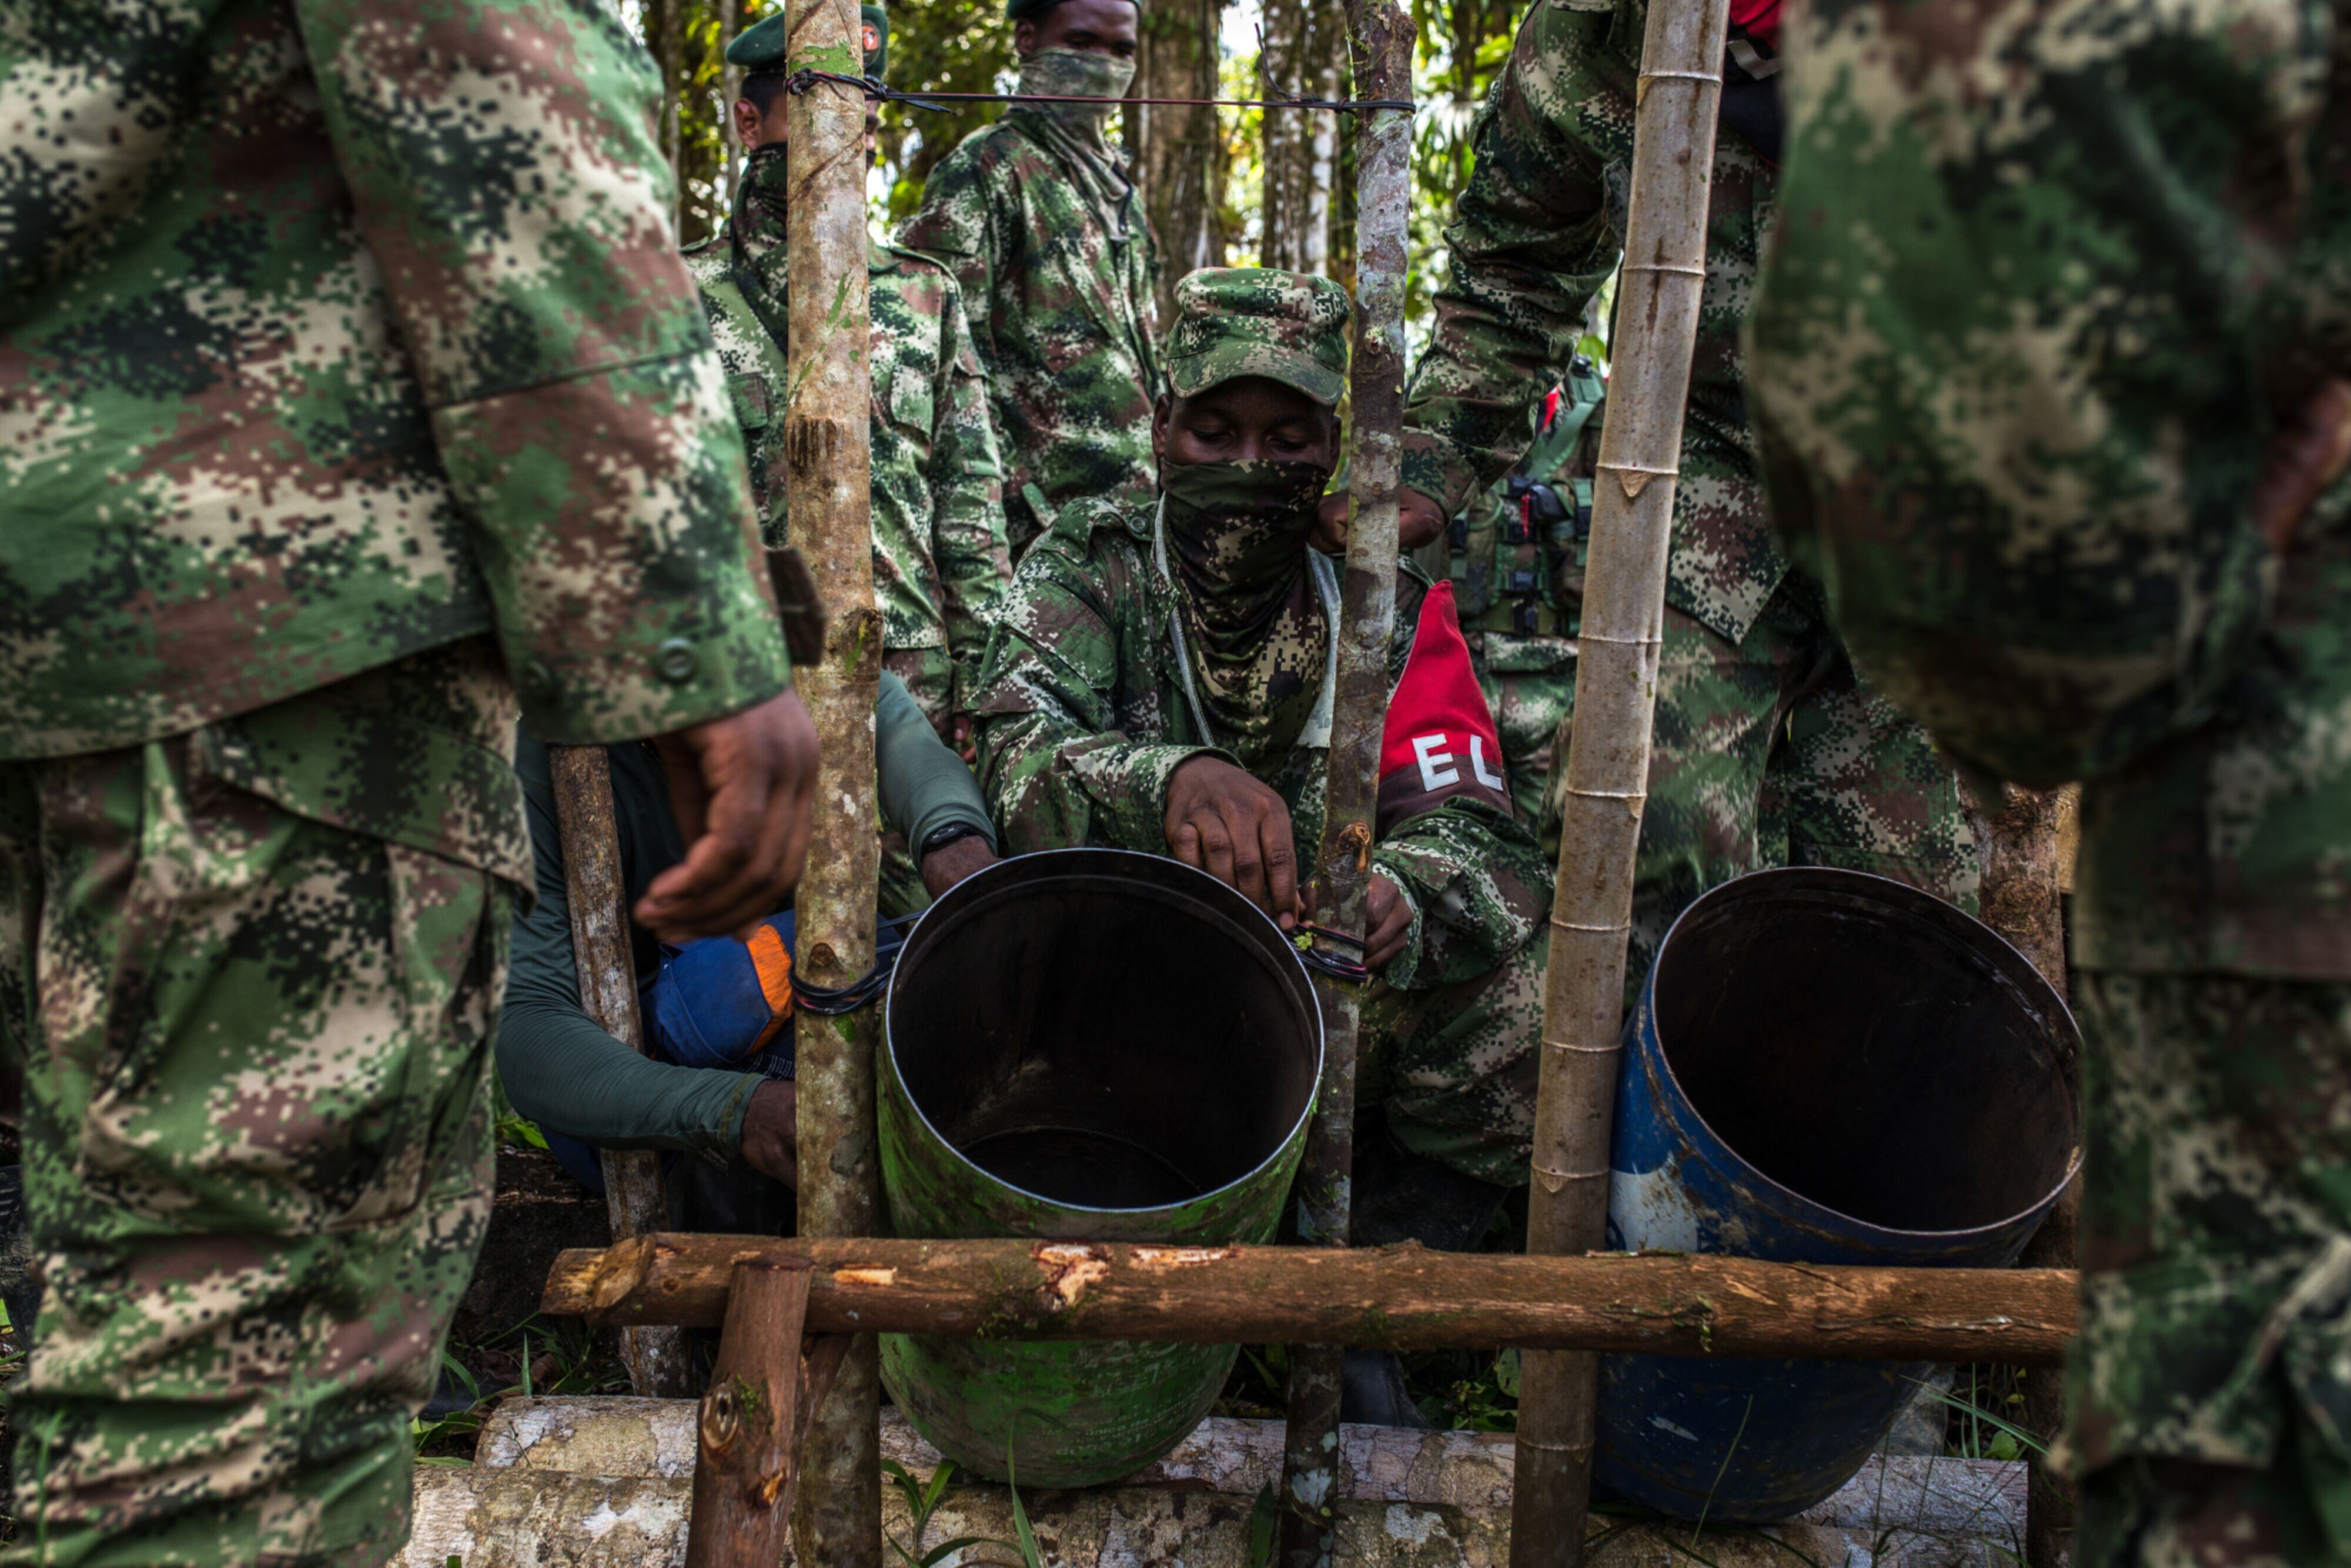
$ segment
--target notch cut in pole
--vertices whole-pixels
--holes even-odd
[[[1350,391],[1353,422],[1348,545],[1343,580],[1323,831],[1311,886],[1317,920],[1361,945],[1366,927],[1380,754],[1388,695],[1388,658],[1394,632],[1405,353],[1403,325],[1411,121],[1407,110],[1365,110],[1358,139],[1358,264]],[[1310,1343],[1291,1346],[1279,1555],[1285,1568],[1325,1568],[1331,1561],[1337,1519],[1342,1349]],[[1358,988],[1317,968],[1313,980],[1324,1023],[1325,1069],[1297,1187],[1300,1239],[1311,1245],[1345,1246],[1349,1236],[1359,1003]],[[1358,99],[1403,100],[1410,96],[1411,26],[1395,0],[1347,0]]]
[[[1530,1254],[1579,1254],[1604,1246],[1614,1111],[1621,1061],[1625,976],[1635,866],[1647,777],[1670,529],[1692,353],[1705,271],[1708,202],[1727,27],[1727,0],[1650,0],[1640,72],[1617,332],[1597,471],[1560,852],[1550,934],[1527,1243]],[[1584,1557],[1596,1397],[1597,1357],[1590,1351],[1546,1351],[1522,1358],[1510,1568],[1578,1568]]]
[[[551,746],[549,760],[577,976],[583,1010],[599,1028],[641,1054],[645,1052],[630,941],[608,758],[601,746]],[[652,1150],[599,1151],[612,1236],[617,1242],[663,1230],[669,1225],[658,1155]],[[691,1375],[682,1334],[675,1328],[644,1327],[624,1331],[621,1348],[633,1393],[644,1397],[684,1397],[691,1393]]]
[[[791,198],[787,249],[789,399],[782,416],[789,537],[825,595],[827,627],[822,660],[796,669],[795,680],[821,746],[810,854],[797,894],[796,976],[813,987],[844,988],[868,975],[874,963],[878,857],[872,723],[883,647],[872,588],[869,479],[870,339],[862,92],[833,81],[818,81],[789,99],[788,172]],[[826,1018],[802,1010],[795,1020],[799,1233],[811,1238],[870,1235],[881,1220],[874,1102],[874,1009]],[[862,1334],[847,1348],[831,1390],[814,1413],[794,1532],[798,1561],[838,1568],[878,1568],[882,1559],[876,1344]],[[787,70],[862,76],[861,20],[855,0],[789,0]]]

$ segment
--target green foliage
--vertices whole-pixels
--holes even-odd
[[[933,1515],[954,1485],[957,1470],[952,1460],[942,1458],[926,1485],[896,1461],[883,1458],[880,1464],[889,1483],[897,1489],[907,1508],[911,1540],[906,1542],[884,1536],[886,1542],[906,1568],[932,1568],[946,1557],[967,1547],[981,1544],[1009,1544],[977,1536],[955,1537],[925,1550],[922,1542]]]
[[[1002,0],[888,0],[892,24],[889,86],[908,92],[985,92],[1010,90],[1017,77],[1011,26],[1004,21]],[[893,224],[913,214],[930,170],[967,135],[998,119],[1004,106],[994,104],[957,104],[940,113],[891,102],[881,111],[879,184],[886,193],[876,204],[882,218]]]

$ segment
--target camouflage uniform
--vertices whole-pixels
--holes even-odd
[[[1432,565],[1449,572],[1478,677],[1497,724],[1515,814],[1556,844],[1557,812],[1544,821],[1545,789],[1558,737],[1573,711],[1581,575],[1588,549],[1593,471],[1605,388],[1594,366],[1577,355],[1563,385],[1547,395],[1531,445],[1512,469],[1454,519]]]
[[[1002,471],[986,391],[957,283],[940,264],[901,248],[870,245],[871,488],[875,594],[883,620],[885,660],[944,737],[962,711],[986,643],[986,623],[1011,575],[1003,522]],[[765,536],[771,546],[788,543],[781,435],[788,339],[786,147],[778,141],[752,150],[727,230],[686,251],[724,365],[747,450]],[[779,14],[746,31],[728,50],[729,61],[758,68],[780,68],[789,44],[785,17]],[[862,15],[875,43],[864,55],[868,74],[878,76],[886,65],[887,22],[881,7],[868,5]]]
[[[901,228],[903,244],[946,262],[961,283],[980,359],[989,375],[991,404],[1008,465],[1005,500],[1008,539],[1016,561],[1065,502],[1149,486],[1151,472],[1150,418],[1160,379],[1154,313],[1158,259],[1147,215],[1128,174],[1094,126],[1049,112],[1041,106],[1016,106],[996,123],[968,137],[929,174],[921,207]]]
[[[1759,424],[1788,546],[1833,585],[1838,622],[1876,679],[1969,763],[2030,784],[2086,777],[2074,915],[2076,1001],[2086,1033],[2084,1324],[2071,1367],[2071,1456],[2084,1484],[2079,1563],[2214,1563],[2351,1562],[2351,497],[2338,483],[2277,551],[2248,518],[2245,498],[2280,428],[2347,364],[2351,40],[2342,7],[2277,0],[2194,8],[1993,0],[1956,28],[1932,8],[1823,0],[1794,53],[1785,223],[1752,324]]]
[[[0,538],[0,1020],[24,1092],[26,1207],[47,1295],[10,1416],[21,1432],[16,1562],[381,1562],[407,1529],[410,1434],[486,1222],[492,1175],[486,1070],[513,890],[528,885],[528,842],[510,760],[516,707],[547,738],[588,743],[674,728],[765,699],[787,679],[780,633],[754,558],[742,448],[669,225],[673,187],[647,128],[658,85],[640,49],[603,9],[465,0],[427,10],[355,0],[224,0],[176,8],[57,6],[19,14],[0,45],[11,219],[0,237],[0,479],[11,517]]]
[[[1008,853],[1089,843],[1165,854],[1168,780],[1181,763],[1208,754],[1247,769],[1283,797],[1303,859],[1311,859],[1323,828],[1337,573],[1304,542],[1327,471],[1305,463],[1168,465],[1158,507],[1086,501],[1068,506],[1021,564],[995,630],[977,701],[980,777]],[[1414,923],[1404,949],[1365,994],[1360,1103],[1380,1106],[1403,1145],[1489,1183],[1525,1181],[1546,946],[1537,931],[1551,894],[1548,865],[1497,788],[1489,800],[1451,793],[1383,825],[1373,862],[1410,900]],[[1178,288],[1179,309],[1203,316],[1226,339],[1244,339],[1266,294],[1290,287],[1343,323],[1345,297],[1326,281],[1249,268],[1193,274]],[[1391,677],[1402,674],[1430,587],[1416,570],[1400,578]],[[1232,577],[1244,559],[1270,564],[1263,585],[1217,600],[1185,584]],[[1213,382],[1186,381],[1184,326],[1170,347],[1171,373],[1182,396]],[[1259,371],[1228,352],[1206,354],[1217,380]]]
[[[1789,567],[1771,542],[1745,416],[1738,330],[1777,201],[1771,167],[1725,115],[1709,187],[1708,252],[1676,498],[1648,800],[1636,873],[1632,977],[1636,980],[1673,917],[1702,891],[1745,872],[1782,863],[1832,863],[1897,877],[1963,904],[1972,901],[1977,865],[1951,775],[1920,730],[1857,678],[1826,621],[1818,583]],[[1405,479],[1452,514],[1493,481],[1527,444],[1535,391],[1569,367],[1586,305],[1614,267],[1621,247],[1633,128],[1634,85],[1646,16],[1642,0],[1589,0],[1572,10],[1550,2],[1531,7],[1472,133],[1477,163],[1447,238],[1451,265],[1431,346],[1415,369],[1406,417]],[[1554,752],[1554,790],[1566,757],[1563,744]]]

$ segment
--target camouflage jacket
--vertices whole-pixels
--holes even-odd
[[[1406,420],[1404,480],[1456,514],[1508,469],[1530,441],[1534,397],[1569,370],[1588,303],[1615,267],[1622,246],[1634,128],[1634,91],[1647,10],[1644,0],[1568,9],[1549,0],[1532,5],[1472,131],[1475,166],[1446,237],[1450,261],[1432,340],[1411,377]],[[1769,538],[1744,405],[1739,331],[1775,204],[1773,171],[1734,131],[1718,132],[1708,216],[1708,255],[1675,505],[1667,591],[1670,602],[1733,643],[1744,637],[1786,568]]]
[[[936,263],[902,249],[870,246],[871,493],[874,587],[887,648],[946,647],[956,666],[956,706],[960,709],[985,649],[987,625],[1011,576],[1003,523],[1000,465],[981,373],[954,277]],[[687,251],[744,434],[763,533],[772,545],[788,540],[782,450],[784,355],[774,330],[786,320],[780,214],[766,210],[754,183],[761,173],[782,172],[781,159],[756,160],[727,232]]]
[[[2279,556],[2249,520],[2245,504],[2269,444],[2324,378],[2351,375],[2351,96],[2328,88],[2351,75],[2342,8],[2309,0],[2264,0],[2179,15],[2148,4],[1988,4],[1967,28],[1944,29],[1927,8],[1823,0],[1792,53],[1786,212],[1751,325],[1755,390],[1776,519],[1799,559],[1816,563],[1855,661],[1959,758],[2027,783],[2087,777],[2075,901],[2074,958],[2086,967],[2351,978],[2351,485],[2325,496]]]
[[[1071,505],[1023,560],[993,634],[976,711],[981,781],[1008,853],[1088,844],[1166,854],[1164,821],[1168,781],[1179,764],[1199,754],[1241,759],[1207,742],[1186,700],[1186,676],[1170,630],[1179,591],[1154,559],[1149,512],[1094,500]],[[1551,900],[1551,871],[1528,831],[1489,804],[1456,796],[1388,828],[1373,856],[1414,901],[1415,923],[1404,951],[1384,976],[1405,989],[1458,982],[1486,972],[1534,932]],[[1329,720],[1326,709],[1309,720],[1297,742],[1252,769],[1289,804],[1301,864],[1311,862],[1322,835]],[[1400,575],[1390,679],[1402,673],[1428,585],[1411,569]]]
[[[930,173],[921,206],[900,231],[903,244],[945,261],[961,282],[980,358],[990,376],[992,408],[1008,466],[1006,497],[1008,536],[1017,559],[1063,503],[1149,485],[1152,470],[1149,427],[1154,398],[1161,384],[1155,314],[1156,245],[1141,201],[1124,172],[1047,116],[1016,110],[967,139]]]
[[[659,84],[641,47],[606,5],[464,0],[422,8],[379,0],[192,0],[177,5],[18,7],[0,28],[0,135],[6,152],[0,260],[0,758],[70,754],[133,745],[262,706],[449,642],[494,631],[534,732],[551,741],[603,741],[660,731],[740,708],[781,688],[789,668],[763,575],[755,570],[744,457],[707,330],[672,239],[673,180],[647,129]]]

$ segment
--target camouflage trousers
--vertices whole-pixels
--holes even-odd
[[[2085,1181],[2082,1216],[2083,1322],[2069,1366],[2070,1458],[2082,1480],[2077,1564],[2196,1565],[2351,1563],[2351,983],[2280,980],[2219,975],[2084,973],[2074,1000],[2085,1029]]]
[[[1962,812],[1957,779],[1925,732],[1858,676],[1829,626],[1817,584],[1792,570],[1743,640],[1735,644],[1670,605],[1665,611],[1648,789],[1636,862],[1627,986],[1635,990],[1675,918],[1701,894],[1749,872],[1787,865],[1823,865],[1868,872],[1905,882],[1973,911],[1979,874],[1974,841]],[[1555,856],[1568,748],[1564,729],[1554,747],[1540,837]]]
[[[1517,818],[1531,829],[1541,830],[1546,785],[1553,762],[1555,743],[1562,737],[1573,708],[1576,669],[1574,642],[1557,636],[1520,636],[1472,630],[1465,634],[1481,690],[1497,726],[1507,786]]]
[[[1359,1016],[1358,1117],[1382,1113],[1400,1146],[1468,1176],[1509,1187],[1528,1181],[1548,949],[1547,928],[1540,926],[1507,959],[1484,974],[1457,984],[1405,991],[1374,980],[1364,997]]]
[[[511,760],[512,704],[486,643],[464,643],[253,714],[133,749],[0,766],[0,986],[11,1064],[23,1071],[26,1207],[46,1294],[28,1364],[9,1402],[17,1431],[17,1564],[373,1564],[396,1553],[409,1523],[412,1417],[433,1389],[444,1335],[486,1226],[493,1176],[488,1041],[503,981],[512,878],[528,868]]]

